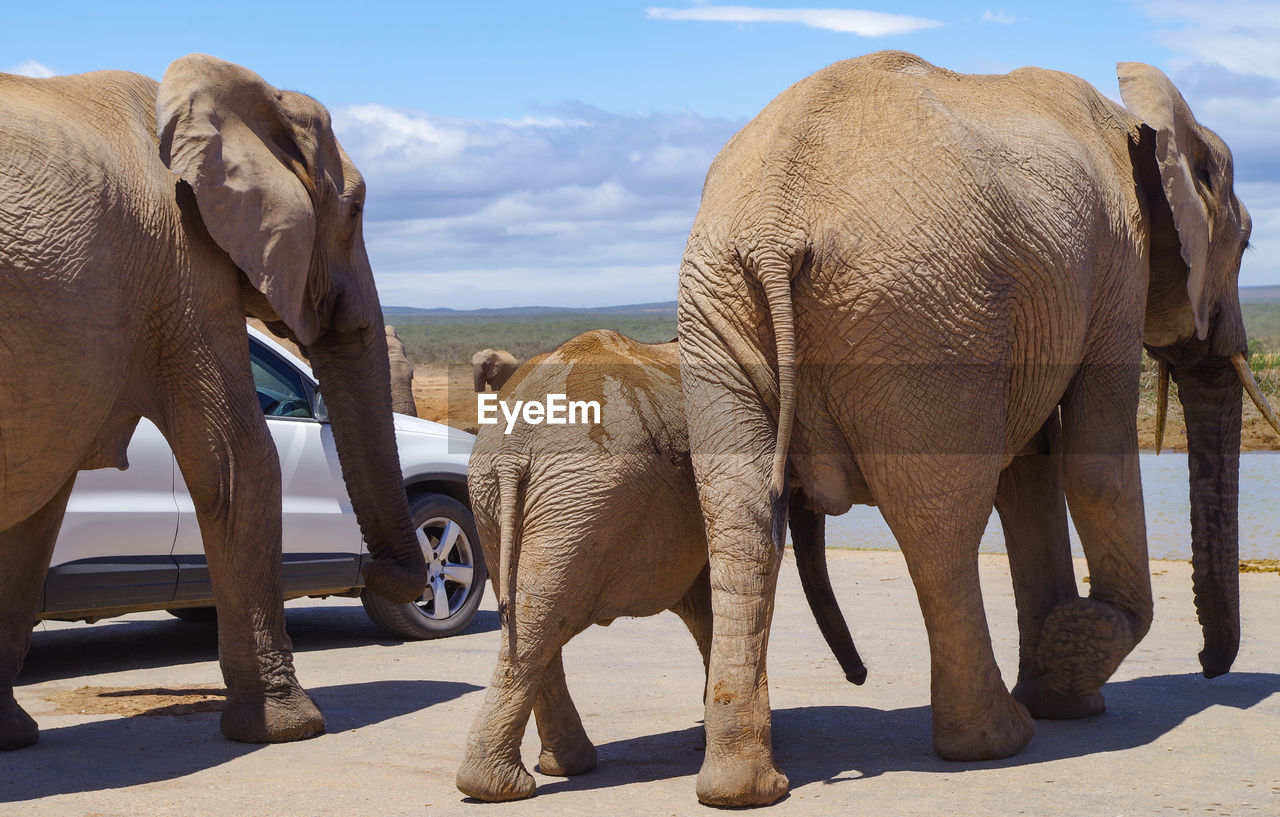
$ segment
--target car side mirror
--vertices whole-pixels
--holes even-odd
[[[311,408],[313,418],[321,423],[328,423],[330,420],[325,402],[319,389],[318,388],[312,393]]]

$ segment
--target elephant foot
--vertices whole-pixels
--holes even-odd
[[[696,788],[698,800],[705,805],[729,807],[768,805],[782,798],[789,791],[789,779],[776,768],[768,757],[751,759],[742,756],[730,757],[717,757],[709,750],[697,779]]]
[[[957,761],[972,761],[998,759],[1014,755],[1027,745],[1034,736],[1035,731],[1034,722],[1025,707],[1011,696],[1001,685],[999,695],[992,704],[978,709],[981,714],[979,719],[955,720],[949,723],[938,714],[938,707],[934,708],[933,731],[933,746],[937,755],[943,759]]]
[[[1106,708],[1104,696],[1100,692],[1082,693],[1065,693],[1057,691],[1048,685],[1043,677],[1030,680],[1019,681],[1012,692],[1013,697],[1025,706],[1033,718],[1056,720],[1079,719],[1102,714]]]
[[[1070,599],[1056,607],[1046,619],[1040,639],[1037,658],[1043,683],[1052,694],[1064,699],[1085,699],[1098,692],[1136,643],[1133,627],[1127,617],[1116,608],[1092,598]],[[1095,705],[1101,706],[1100,694]]]
[[[592,770],[597,767],[598,757],[596,748],[588,739],[583,743],[571,746],[561,745],[550,747],[544,745],[539,756],[538,769],[543,774],[553,776],[575,776]]]
[[[518,760],[497,765],[484,762],[469,753],[458,770],[455,781],[457,789],[465,795],[485,802],[497,802],[527,799],[535,793],[536,785],[533,778]]]
[[[0,750],[11,750],[28,746],[38,742],[39,730],[35,720],[20,707],[10,694],[0,705]]]
[[[279,743],[307,739],[323,733],[325,729],[323,715],[303,690],[296,684],[279,693],[268,693],[259,698],[238,698],[230,695],[221,720],[222,733],[229,739],[249,743]]]

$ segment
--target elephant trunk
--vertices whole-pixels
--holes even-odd
[[[473,366],[473,385],[475,393],[483,393],[486,389],[486,383],[483,368],[480,364]]]
[[[825,527],[825,515],[805,509],[801,493],[796,492],[792,495],[789,513],[789,520],[798,572],[807,602],[823,636],[850,682],[860,686],[866,681],[867,670],[857,651],[846,622],[832,588],[826,562]]]
[[[348,494],[372,558],[363,568],[366,587],[395,603],[406,603],[421,597],[428,577],[424,556],[413,529],[398,456],[391,407],[389,360],[384,330],[379,326],[344,332],[332,330],[307,348],[310,360],[321,385]]]
[[[1240,635],[1238,554],[1238,485],[1241,426],[1242,386],[1233,367],[1227,358],[1208,356],[1194,366],[1172,366],[1186,420],[1190,476],[1193,582],[1195,602],[1205,641],[1199,657],[1205,677],[1214,677],[1228,672],[1237,654]]]

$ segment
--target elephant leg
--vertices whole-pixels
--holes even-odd
[[[775,801],[786,793],[790,782],[774,764],[766,665],[767,645],[781,555],[772,540],[767,467],[760,467],[733,479],[700,485],[708,522],[713,642],[705,695],[706,754],[696,784],[698,799],[705,804],[724,806],[758,805]]]
[[[1068,598],[1049,613],[1042,630],[1036,657],[1046,685],[1058,697],[1090,701],[1151,626],[1153,606],[1136,435],[1137,377],[1118,376],[1115,366],[1084,367],[1062,405],[1063,441],[1063,483],[1067,501],[1086,556],[1090,575],[1089,598]]]
[[[709,668],[713,633],[713,621],[709,565],[704,567],[686,593],[671,609],[683,622],[694,638],[704,663],[704,669]]]
[[[294,741],[311,737],[324,732],[323,716],[298,683],[293,666],[291,642],[285,630],[281,576],[281,475],[278,457],[254,395],[252,382],[232,377],[186,386],[166,414],[166,433],[193,500],[203,540],[218,616],[219,658],[229,697],[220,723],[223,734],[230,739],[254,743]],[[237,336],[224,355],[197,361],[191,371],[220,373],[227,365],[219,362],[245,356],[244,336]]]
[[[533,709],[542,746],[539,758],[539,770],[544,774],[558,776],[571,776],[584,773],[595,768],[597,764],[597,750],[587,735],[567,687],[562,660],[562,650],[557,650],[544,671]]]
[[[764,409],[744,396],[755,394],[746,374],[729,362],[688,361],[681,359],[687,373],[683,382],[693,466],[705,525],[709,562],[713,638],[704,699],[706,751],[696,784],[697,797],[705,804],[721,806],[764,805],[785,796],[790,783],[774,763],[766,665],[768,638],[782,548],[774,543],[774,513],[785,515],[785,505],[776,508],[771,491],[776,424]]]
[[[0,533],[0,553],[5,554],[4,570],[0,570],[0,750],[16,749],[36,743],[39,734],[36,722],[15,702],[13,685],[25,659],[40,602],[40,593],[70,493],[74,484],[73,476],[45,506],[26,520]]]
[[[510,641],[510,628],[504,627],[497,665],[483,704],[468,735],[466,752],[455,779],[456,786],[463,794],[484,801],[508,801],[532,797],[537,786],[521,760],[521,743],[529,717],[539,696],[549,665],[558,658],[561,648],[578,629],[569,629],[553,594],[518,592],[514,600],[516,646],[513,657]],[[563,701],[548,700],[548,709],[569,701],[566,688]],[[563,685],[563,670],[561,666],[560,677]]]
[[[1061,473],[1061,429],[1056,411],[1030,444],[1001,474],[995,505],[1002,521],[1013,582],[1020,635],[1018,680],[1012,694],[1037,718],[1081,718],[1100,713],[1106,707],[1100,693],[1066,694],[1049,686],[1038,657],[1045,622],[1055,608],[1078,598],[1072,561]]]
[[[1034,724],[1025,708],[1008,693],[995,660],[981,594],[978,567],[978,546],[993,503],[1000,468],[996,456],[959,454],[950,464],[935,454],[885,455],[869,457],[881,466],[864,470],[885,518],[901,547],[916,590],[927,631],[931,656],[931,694],[934,750],[942,759],[975,760],[1007,757],[1021,750],[1034,736]]]

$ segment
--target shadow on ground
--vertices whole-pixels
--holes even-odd
[[[1110,710],[1098,717],[1076,721],[1037,721],[1037,737],[1018,756],[996,761],[963,763],[940,760],[932,753],[930,709],[926,706],[883,711],[862,707],[822,706],[775,710],[773,728],[776,761],[789,777],[793,788],[816,782],[834,784],[901,771],[946,773],[1027,765],[1134,748],[1154,742],[1191,717],[1215,705],[1246,711],[1280,690],[1280,675],[1268,673],[1233,673],[1210,681],[1197,674],[1146,677],[1111,683],[1104,688]],[[596,789],[697,774],[703,759],[703,733],[701,725],[676,732],[648,735],[600,745],[600,768],[584,776],[557,780],[539,787],[539,793]]]
[[[17,680],[18,686],[65,678],[217,660],[217,624],[125,616],[94,624],[47,631],[37,627],[22,671]],[[286,604],[286,626],[296,652],[364,647],[371,645],[395,647],[405,643],[386,635],[370,621],[359,602],[292,608]],[[481,610],[458,637],[497,630],[500,626],[496,612]]]
[[[224,739],[218,730],[216,712],[176,717],[142,717],[118,718],[44,730],[37,745],[3,754],[4,774],[0,781],[0,802],[22,801],[63,794],[106,790],[174,779],[214,767],[264,748],[261,744],[239,743]],[[309,688],[309,692],[325,714],[327,732],[337,733],[374,724],[457,698],[480,687],[466,683],[421,681],[383,681]]]

